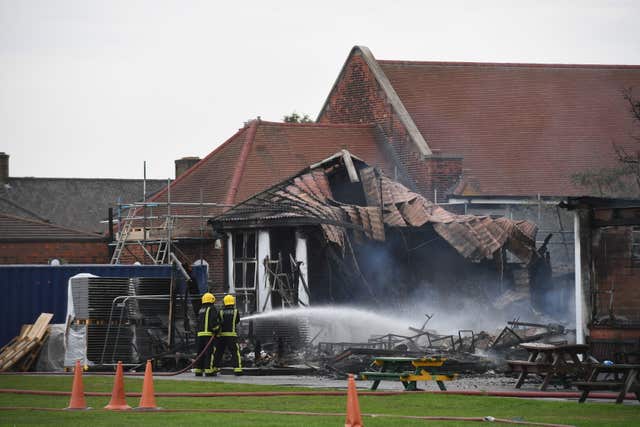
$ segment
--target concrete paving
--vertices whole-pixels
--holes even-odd
[[[158,377],[163,379],[182,380],[188,380],[245,384],[272,385],[313,388],[346,389],[347,380],[315,376],[278,375],[270,376],[246,376],[220,375],[213,377],[197,377],[192,373],[185,373],[180,375],[169,377]],[[496,375],[491,377],[485,376],[463,377],[445,383],[448,390],[474,390],[497,391],[513,391],[516,380],[511,378]],[[404,386],[398,381],[381,381],[378,390],[393,390],[402,391]],[[420,389],[429,390],[439,390],[435,381],[424,382],[422,381],[417,384]],[[357,381],[357,388],[365,390],[370,388],[372,381]],[[525,384],[521,390],[537,391],[537,384],[529,385]],[[565,391],[558,387],[557,391]]]

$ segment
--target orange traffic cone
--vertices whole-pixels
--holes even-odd
[[[142,394],[139,405],[136,409],[139,410],[152,410],[159,409],[156,405],[155,398],[151,360],[147,360],[145,371]]]
[[[82,367],[80,363],[80,360],[76,360],[74,372],[74,376],[72,388],[71,398],[67,410],[85,410],[90,409],[86,404],[84,393],[84,390],[82,378]]]
[[[345,424],[345,427],[363,427],[355,382],[353,374],[349,374],[348,382],[347,403],[347,412]]]
[[[104,409],[111,410],[130,410],[131,408],[126,402],[125,396],[124,385],[124,379],[122,362],[118,361],[117,367],[115,375],[114,382],[111,399],[108,405],[104,407]]]

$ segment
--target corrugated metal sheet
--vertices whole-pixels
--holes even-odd
[[[37,265],[1,265],[0,270],[0,347],[19,333],[21,325],[33,323],[39,314],[43,312],[49,312],[55,314],[51,323],[64,323],[67,309],[67,290],[69,278],[80,273],[88,273],[104,277],[169,277],[171,273],[171,267],[167,265],[153,266],[111,265],[65,265],[59,266]],[[204,268],[200,267],[193,268],[201,288],[206,289],[206,273]]]
[[[342,203],[325,196],[320,189],[329,184],[316,185],[319,183],[328,183],[327,173],[336,173],[341,166],[336,162],[339,157],[335,156],[328,162],[320,163],[313,171],[304,171],[298,176],[251,198],[214,220],[219,223],[243,218],[263,220],[277,209],[280,217],[284,218],[283,213],[295,214],[299,218],[306,218],[319,221],[326,239],[343,248],[347,235],[347,227],[354,230],[354,235],[358,240],[365,236],[371,240],[385,241],[385,225],[418,228],[430,223],[436,232],[464,257],[473,260],[490,259],[496,251],[505,247],[527,264],[536,255],[535,246],[536,225],[527,221],[515,221],[505,218],[493,219],[487,216],[457,215],[442,208],[397,182],[366,167],[361,169],[362,190],[368,203],[374,203],[373,207]],[[376,199],[378,190],[382,199]]]

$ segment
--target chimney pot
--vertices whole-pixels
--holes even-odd
[[[9,155],[3,152],[0,152],[0,184],[3,184],[8,183],[9,175]]]
[[[176,179],[185,172],[201,160],[199,157],[183,157],[183,158],[175,160],[175,177]]]

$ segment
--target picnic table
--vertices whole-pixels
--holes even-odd
[[[567,377],[584,378],[588,376],[592,368],[597,361],[588,353],[589,348],[588,345],[578,344],[566,345],[556,345],[544,343],[524,343],[519,346],[529,352],[527,360],[506,360],[512,371],[520,373],[515,388],[520,388],[529,374],[537,374],[544,378],[539,390],[546,390],[552,379],[559,379],[566,382]]]
[[[446,359],[437,356],[435,357],[421,357],[417,358],[409,357],[375,357],[372,363],[372,367],[377,370],[372,371],[362,372],[359,374],[358,379],[365,380],[374,380],[370,390],[376,390],[381,380],[392,380],[401,381],[406,391],[413,391],[417,390],[417,381],[426,381],[435,380],[440,390],[447,391],[443,382],[455,379],[458,374],[443,370],[443,366]]]
[[[583,391],[579,401],[581,403],[585,402],[591,390],[601,390],[618,392],[616,403],[618,404],[622,403],[627,393],[631,392],[635,393],[637,400],[640,401],[640,364],[598,364],[593,369],[587,381],[574,383],[579,389]],[[598,382],[598,377],[604,374],[605,378]]]

